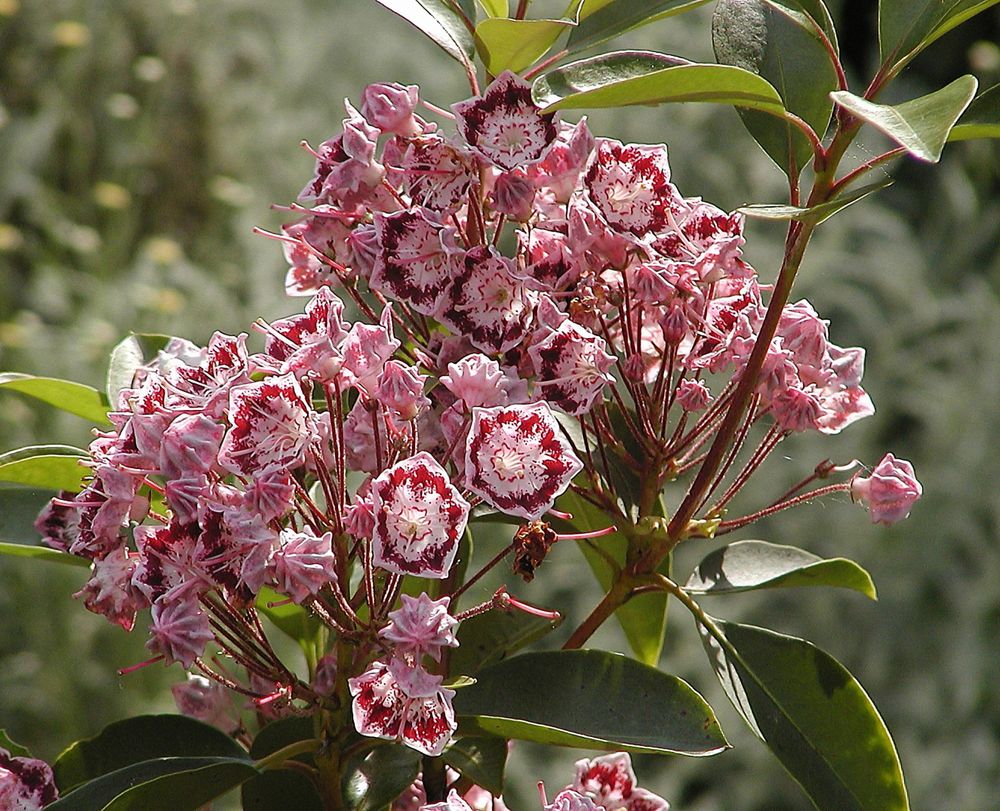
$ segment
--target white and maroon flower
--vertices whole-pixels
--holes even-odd
[[[137,611],[143,604],[131,582],[136,564],[136,556],[130,556],[125,547],[121,547],[104,558],[94,562],[91,577],[83,587],[74,597],[83,599],[85,607],[91,612],[105,616],[108,620],[128,631],[132,631]]]
[[[465,255],[464,271],[453,282],[438,317],[447,326],[466,337],[479,349],[488,353],[503,353],[513,348],[524,338],[531,315],[533,295],[514,273],[514,262],[491,247],[476,247]]]
[[[535,404],[475,409],[466,448],[465,467],[468,487],[500,511],[534,521],[551,508],[556,498],[565,491],[573,477],[582,469],[583,465],[561,434],[557,420],[545,402]]]
[[[569,788],[592,799],[598,804],[611,811],[669,811],[669,802],[645,790],[636,787],[636,778],[628,753],[619,752],[592,759],[583,759],[576,762],[576,779]]]
[[[453,105],[459,130],[469,145],[488,162],[505,170],[528,166],[542,159],[558,133],[554,114],[543,114],[532,100],[530,84],[510,71],[504,71],[490,85],[481,97],[474,97]]]
[[[431,315],[437,311],[448,291],[449,285],[462,268],[461,251],[454,242],[455,228],[446,227],[418,207],[385,215],[376,215],[375,224],[381,250],[374,267],[370,283],[373,288],[405,302],[422,314]]]
[[[302,463],[305,451],[315,432],[313,414],[295,377],[287,374],[235,387],[230,392],[228,417],[231,427],[223,441],[219,455],[219,463],[236,474],[251,475],[271,466],[296,467]]]
[[[862,502],[868,507],[872,522],[886,525],[890,525],[908,517],[912,505],[922,496],[922,486],[916,478],[912,464],[905,460],[895,458],[892,453],[887,453],[868,477],[856,476],[851,482],[851,493],[853,500]]]
[[[740,256],[740,250],[745,241],[743,233],[744,216],[737,212],[729,214],[708,203],[696,201],[683,213],[677,229],[673,229],[652,244],[653,249],[671,260],[689,263],[698,268],[700,277],[707,282],[715,281],[720,276],[739,269],[737,261]]]
[[[371,126],[349,102],[344,102],[348,116],[344,120],[343,132],[320,145],[316,151],[317,160],[313,178],[300,193],[299,199],[307,202],[330,203],[350,207],[362,202],[372,189],[378,187],[385,175],[385,169],[375,158],[379,133],[377,129]]]
[[[455,691],[441,686],[442,677],[429,674],[420,667],[412,668],[399,658],[389,662],[377,661],[363,675],[349,680],[349,687],[353,698],[352,711],[355,727],[361,735],[397,740],[418,751],[433,756],[440,755],[457,727],[451,702]]]
[[[576,125],[560,122],[559,136],[541,161],[529,167],[528,175],[538,187],[550,189],[558,202],[566,203],[576,188],[581,174],[594,148],[595,140],[587,124],[587,120],[584,116]]]
[[[294,603],[301,603],[308,597],[315,594],[336,577],[334,554],[332,550],[332,534],[328,532],[319,537],[310,532],[299,532],[286,528],[280,532],[280,548],[274,551],[271,560],[278,590],[292,598]]]
[[[546,803],[543,808],[543,811],[608,811],[603,806],[599,806],[589,797],[581,794],[571,789],[565,789],[556,796],[551,803]]]
[[[38,811],[57,800],[58,794],[52,769],[47,763],[41,760],[27,757],[14,757],[7,749],[0,748],[0,808],[16,811]]]
[[[373,553],[375,564],[391,572],[440,579],[446,577],[457,552],[459,540],[466,527],[470,506],[451,483],[444,468],[427,452],[420,452],[382,472],[371,484],[375,522]]]
[[[403,180],[403,188],[409,195],[412,204],[437,211],[456,210],[466,199],[471,185],[476,178],[474,156],[466,149],[460,148],[438,135],[430,135],[412,140],[402,156],[400,169]]]
[[[407,366],[399,361],[391,360],[385,364],[382,376],[374,396],[384,407],[392,411],[403,421],[409,421],[414,419],[431,405],[431,401],[424,395],[423,390],[427,376],[422,374],[414,367]]]
[[[206,474],[217,464],[217,457],[226,428],[215,420],[200,414],[184,414],[175,418],[163,434],[160,450],[160,473],[169,480]]]
[[[592,201],[611,228],[641,236],[663,231],[669,226],[674,212],[682,210],[683,200],[671,182],[666,147],[633,144],[625,145],[611,139],[600,139],[585,175],[585,186]]]
[[[379,632],[379,637],[392,643],[397,656],[409,655],[418,664],[425,654],[439,661],[443,647],[457,647],[458,643],[454,632],[459,622],[448,613],[450,600],[447,596],[434,601],[424,592],[417,597],[402,594],[402,606],[388,615],[390,623]]]
[[[571,415],[582,415],[591,409],[607,383],[612,382],[613,378],[607,371],[615,361],[614,357],[606,351],[607,345],[604,340],[572,321],[566,320],[546,337],[534,344],[528,349],[544,399]]]

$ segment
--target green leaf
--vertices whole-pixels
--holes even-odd
[[[495,76],[504,70],[519,72],[530,66],[540,57],[545,54],[562,33],[576,24],[570,20],[542,19],[518,20],[495,17],[484,20],[477,25],[475,38],[477,48],[489,73]]]
[[[806,222],[821,223],[835,214],[867,196],[891,185],[893,181],[890,177],[876,182],[858,187],[827,202],[808,208],[783,205],[758,204],[743,206],[737,210],[748,216],[764,219],[777,220],[796,220]]]
[[[166,757],[136,763],[100,777],[80,786],[45,808],[57,811],[175,811],[182,809],[196,809],[245,782],[259,773],[249,761],[234,758],[218,757]]]
[[[453,702],[462,730],[474,729],[496,735],[554,745],[662,754],[713,755],[729,746],[709,705],[686,682],[619,654],[594,650],[573,650],[522,654],[479,672],[477,683],[458,692]]]
[[[171,339],[169,336],[157,334],[132,333],[114,347],[110,356],[106,385],[107,398],[110,403],[117,404],[119,391],[132,387],[135,372],[142,366],[154,358],[158,352],[164,348]]]
[[[277,768],[266,771],[244,783],[241,789],[242,808],[246,811],[272,811],[279,808],[288,808],[297,811],[323,811],[322,801],[311,781],[304,774],[286,769]],[[250,750],[251,759],[258,760],[294,743],[315,736],[311,717],[288,717],[268,724],[256,735]],[[295,756],[294,760],[312,765],[314,761],[310,753]]]
[[[478,0],[479,4],[490,18],[505,18],[509,17],[509,0]]]
[[[30,753],[27,748],[15,742],[9,737],[4,729],[0,729],[0,747],[6,750],[12,757],[30,757]]]
[[[27,446],[5,452],[0,455],[0,465],[44,455],[71,456],[79,458],[84,458],[88,456],[88,451],[74,446],[54,444],[55,445],[43,445]]]
[[[699,624],[702,641],[725,691],[748,725],[768,746],[821,811],[906,811],[908,803],[898,756],[884,723],[864,689],[838,661],[809,642],[755,627],[705,618],[708,625]]]
[[[318,648],[318,643],[325,627],[317,617],[302,606],[287,601],[287,597],[265,586],[259,591],[255,604],[257,611],[265,616],[281,631],[298,643],[308,661],[314,661],[323,653]]]
[[[82,783],[138,763],[162,758],[195,757],[219,757],[225,759],[248,759],[247,753],[228,736],[216,728],[182,715],[167,714],[139,716],[110,724],[96,736],[75,742],[60,755],[53,765],[57,785],[63,793]]]
[[[449,671],[455,676],[476,674],[479,670],[500,661],[552,631],[561,624],[562,620],[554,621],[516,611],[508,613],[496,609],[462,621],[457,632],[459,647],[451,652],[449,659]]]
[[[884,64],[893,67],[892,73],[896,72],[929,44],[961,23],[997,4],[1000,0],[880,0],[878,22],[881,59]]]
[[[658,663],[662,649],[667,619],[668,596],[665,592],[653,591],[633,597],[615,611],[615,616],[623,630],[636,659],[653,667]],[[578,545],[602,589],[606,592],[611,586],[616,575],[605,555],[612,557],[620,570],[625,565],[628,543],[624,535],[617,532],[591,541],[583,540]],[[573,533],[603,528],[612,522],[608,516],[589,502],[572,492],[568,492],[559,499],[559,508],[574,515],[572,522],[563,522],[557,519],[554,523],[565,524]]]
[[[40,539],[39,533],[34,527],[35,520],[51,498],[56,495],[55,491],[0,482],[0,538],[18,545],[24,545],[28,548],[34,548]]]
[[[380,744],[376,748],[350,764],[343,777],[343,795],[347,805],[353,811],[382,811],[412,783],[420,770],[420,755],[413,750],[397,744]]]
[[[779,94],[767,81],[748,71],[732,66],[701,64],[682,64],[636,74],[629,59],[625,70],[605,55],[568,64],[547,73],[537,79],[533,88],[534,100],[546,110],[619,107],[629,105],[686,102],[708,102],[762,110],[781,116],[784,112]]]
[[[712,36],[716,58],[720,63],[740,67],[764,78],[777,89],[785,109],[807,122],[821,139],[828,127],[833,105],[828,93],[838,88],[838,76],[812,18],[793,3],[768,0],[720,0],[713,17]],[[741,110],[740,114],[746,128],[768,155],[785,173],[794,179],[813,159],[813,149],[807,137],[790,123],[760,112]]]
[[[50,548],[16,543],[0,542],[0,556],[5,556],[30,558],[82,568],[87,568],[92,564],[89,560]]]
[[[382,6],[402,17],[425,34],[448,54],[467,67],[475,52],[473,37],[462,16],[448,0],[375,0]]]
[[[0,378],[0,388],[21,393],[39,400],[66,412],[83,418],[100,425],[110,425],[106,412],[110,411],[108,400],[98,390],[85,385],[58,379],[14,373],[1,373]]]
[[[951,129],[969,104],[976,92],[977,81],[972,75],[964,75],[938,91],[894,106],[877,104],[845,91],[837,91],[830,94],[834,101],[849,112],[883,132],[919,159],[931,162],[938,161]]]
[[[585,0],[579,6],[580,20],[579,25],[571,34],[567,44],[568,53],[579,52],[633,29],[703,5],[709,0],[647,0],[641,3],[634,0]]]
[[[975,98],[959,119],[949,134],[948,141],[954,141],[984,138],[1000,138],[1000,83],[985,91]]]
[[[877,599],[876,590],[869,574],[855,562],[844,558],[823,559],[802,549],[755,540],[736,542],[713,551],[700,562],[684,586],[687,592],[697,594],[715,594],[739,592],[759,589],[810,586],[832,586],[856,590],[872,599]]]
[[[467,736],[455,740],[445,751],[442,756],[446,763],[472,782],[486,789],[495,796],[503,792],[504,773],[508,752],[507,739],[494,736]]]
[[[0,464],[0,482],[6,482],[41,488],[56,490],[79,491],[83,486],[83,477],[91,474],[91,470],[79,464],[81,456],[53,455],[45,454]]]

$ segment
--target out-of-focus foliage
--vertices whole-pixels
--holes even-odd
[[[251,225],[273,226],[284,218],[266,206],[292,200],[312,168],[296,144],[326,138],[342,119],[341,99],[377,79],[418,82],[427,98],[446,104],[466,94],[460,70],[400,20],[367,0],[163,0],[0,2],[0,368],[76,379],[101,387],[107,352],[128,329],[179,334],[204,342],[213,329],[240,331],[256,316],[272,318],[298,309],[282,292],[284,268],[278,246],[250,233]],[[790,439],[744,498],[749,505],[777,495],[825,456],[875,463],[883,447],[914,461],[926,492],[910,520],[890,530],[876,529],[850,504],[801,508],[759,527],[755,536],[865,563],[879,588],[880,604],[835,591],[741,596],[739,618],[816,640],[858,674],[894,733],[915,808],[987,808],[1000,785],[1000,683],[995,676],[1000,624],[996,437],[1000,429],[1000,162],[993,142],[950,145],[940,166],[893,164],[894,186],[823,225],[807,258],[798,287],[832,323],[832,341],[868,347],[866,384],[879,413],[832,440]],[[69,599],[81,575],[8,558],[0,566],[0,724],[42,756],[129,713],[170,707],[164,684],[173,674],[158,666],[118,679],[113,671],[145,658],[141,645]],[[705,690],[737,751],[712,763],[649,760],[638,765],[648,785],[685,811],[805,809],[807,801],[730,711],[706,666],[694,628],[675,611],[664,655],[673,671]],[[782,176],[746,134],[733,111],[693,106],[594,113],[594,129],[623,140],[669,143],[675,181],[683,193],[697,188],[721,207],[782,200]],[[997,14],[935,42],[900,79],[887,103],[918,96],[960,72],[973,72],[987,88],[1000,78]],[[0,404],[0,449],[44,440],[86,444],[86,425],[5,393]],[[598,596],[583,562],[573,549],[559,549],[531,587],[536,602],[574,603],[578,620]],[[709,7],[625,36],[621,43],[710,60]],[[842,48],[859,75],[876,58],[872,3],[830,3],[842,26]],[[539,777],[555,788],[568,778],[572,752],[544,763],[539,748],[519,744],[508,771],[522,786],[511,807],[533,808],[530,786]],[[777,266],[782,231],[773,224],[752,225],[747,255],[767,279]],[[682,577],[714,544],[694,541],[674,561]],[[849,155],[859,164],[882,146],[873,140]],[[597,642],[626,649],[610,625]]]

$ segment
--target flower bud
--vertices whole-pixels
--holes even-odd
[[[362,95],[361,112],[368,123],[384,132],[391,132],[407,138],[423,131],[423,127],[413,114],[418,102],[418,85],[403,86],[396,83],[375,83],[367,86]]]
[[[908,461],[896,459],[891,453],[887,453],[868,477],[856,476],[851,483],[851,493],[853,500],[862,502],[868,507],[872,522],[890,525],[908,516],[911,506],[922,496],[922,487],[915,477],[914,469]]]

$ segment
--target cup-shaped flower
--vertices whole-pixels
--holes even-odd
[[[393,643],[395,655],[410,655],[418,663],[425,654],[440,662],[441,652],[444,647],[457,647],[458,643],[454,632],[459,622],[448,613],[450,598],[446,596],[434,601],[424,592],[417,597],[402,594],[402,606],[389,614],[390,623],[379,632],[379,637]]]
[[[889,525],[908,517],[912,505],[922,496],[922,486],[916,478],[913,466],[907,461],[896,458],[888,452],[872,471],[870,477],[856,476],[851,483],[851,494],[853,499],[867,505],[873,523]]]
[[[156,602],[152,607],[152,620],[150,626],[150,637],[146,646],[153,652],[164,656],[168,664],[178,660],[186,670],[191,667],[195,658],[201,657],[208,642],[214,639],[207,615],[200,609],[196,597],[191,592],[174,598],[167,596]]]
[[[468,488],[500,511],[535,521],[553,506],[555,499],[567,489],[571,480],[584,466],[562,434],[559,425],[549,406],[542,401],[534,404],[474,409],[472,423],[466,447],[465,468]]]
[[[420,452],[382,472],[371,484],[374,519],[373,546],[374,564],[392,572],[439,579],[446,577],[456,555],[459,540],[466,527],[470,506],[450,481],[445,469],[427,452]]]
[[[469,146],[488,162],[505,170],[528,166],[541,160],[558,135],[558,130],[554,114],[543,114],[532,100],[530,84],[510,71],[504,71],[492,82],[483,95],[452,105],[452,109],[456,115],[459,130]]]
[[[537,377],[537,385],[542,386],[542,395],[545,400],[570,414],[579,415],[586,413],[591,409],[607,383],[614,381],[608,370],[614,362],[614,356],[608,353],[606,341],[572,321],[566,320],[546,337],[531,346],[527,352],[532,360]]]
[[[576,762],[576,777],[571,789],[593,799],[601,806],[607,809],[625,809],[625,811],[669,811],[669,803],[660,797],[636,786],[636,779],[629,753],[619,752],[592,759],[583,759]]]
[[[362,735],[400,741],[413,749],[432,756],[440,755],[456,728],[452,700],[455,691],[441,686],[442,677],[433,675],[419,667],[413,668],[399,658],[389,662],[377,661],[362,675],[348,680],[349,688],[353,698],[352,711],[355,728]]]
[[[332,550],[332,534],[328,532],[319,537],[310,532],[297,532],[285,528],[280,534],[280,548],[274,551],[272,558],[274,577],[280,591],[299,603],[317,592],[336,577],[334,554]]]
[[[14,757],[7,749],[0,748],[0,808],[16,811],[40,811],[43,807],[56,801],[58,794],[51,767],[42,760],[26,757]]]
[[[270,466],[295,467],[302,463],[305,450],[314,434],[312,413],[297,380],[291,373],[235,387],[230,392],[228,417],[232,427],[224,438],[218,459],[222,465],[235,473],[246,475],[254,474]]]

